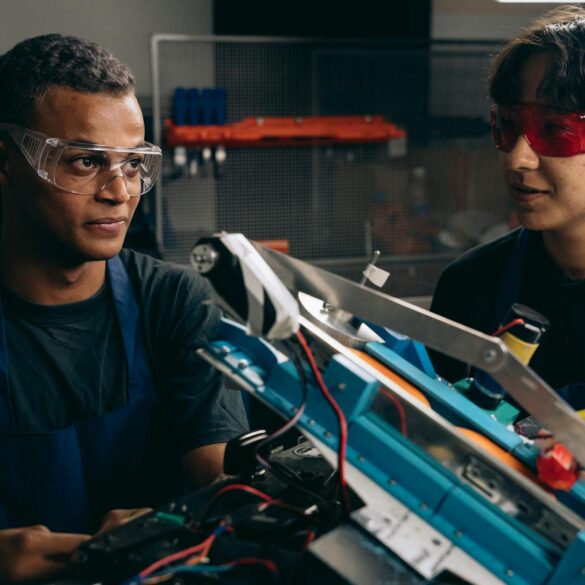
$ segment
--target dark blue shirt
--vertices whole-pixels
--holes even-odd
[[[74,304],[46,306],[29,302],[6,291],[2,293],[6,316],[6,332],[10,363],[9,377],[11,405],[19,432],[48,432],[64,428],[78,420],[95,418],[127,403],[124,349],[108,283],[92,298]],[[224,389],[220,374],[197,356],[196,350],[214,331],[220,317],[218,309],[209,303],[209,289],[206,281],[192,270],[124,249],[120,255],[129,273],[141,310],[145,344],[161,405],[170,414],[171,430],[182,453],[209,443],[224,442],[244,431],[247,424],[239,392]]]
[[[531,367],[553,388],[561,388],[568,384],[585,383],[585,281],[571,279],[565,276],[545,251],[541,232],[529,232],[517,301],[536,310],[549,320],[550,325],[530,363]],[[518,233],[515,231],[494,241],[470,250],[448,267],[441,276],[435,290],[431,310],[437,313],[485,333],[491,334],[494,307]],[[433,352],[432,357],[438,373],[450,381],[455,381],[465,376],[466,366],[450,358]]]

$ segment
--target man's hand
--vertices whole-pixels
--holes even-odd
[[[138,508],[134,509],[116,509],[112,510],[105,515],[99,530],[96,534],[97,536],[109,530],[133,520],[142,515],[151,512],[153,508]]]
[[[200,488],[209,485],[218,479],[223,472],[223,463],[226,446],[226,442],[208,445],[193,449],[183,456],[183,467],[193,488]]]
[[[59,533],[51,532],[47,527],[38,525],[30,527],[0,530],[0,583],[23,583],[35,579],[51,576],[64,570],[69,566],[71,555],[75,552],[79,545],[91,537],[87,535]]]

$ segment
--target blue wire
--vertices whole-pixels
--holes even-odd
[[[137,576],[133,576],[122,583],[122,585],[139,585],[144,582],[143,581],[141,577]]]
[[[224,567],[208,565],[204,567],[203,565],[199,566],[179,565],[170,569],[162,569],[153,573],[146,578],[163,576],[169,574],[179,572],[206,572],[201,569],[208,568],[212,568],[213,570],[207,572],[216,572],[214,573],[224,572],[232,569],[234,567]],[[141,585],[146,579],[136,575],[123,582],[122,585]],[[221,524],[211,533],[217,537],[228,530],[227,525]]]
[[[206,565],[196,565],[192,566],[186,565],[180,565],[154,573],[145,578],[137,577],[133,577],[123,582],[123,585],[138,585],[143,583],[150,578],[165,576],[170,574],[185,573],[224,573],[233,570],[236,566]]]
[[[164,576],[169,574],[186,573],[221,573],[233,570],[236,566],[207,565],[195,565],[191,566],[187,565],[180,565],[156,574],[151,577],[157,576],[156,577]]]

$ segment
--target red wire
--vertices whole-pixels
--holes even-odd
[[[264,492],[252,487],[245,484],[239,484],[230,484],[220,489],[214,496],[210,503],[211,503],[225,493],[232,491],[238,490],[245,491],[258,497],[266,501],[271,501],[274,499]]]
[[[492,336],[498,336],[500,335],[511,328],[517,325],[522,325],[526,322],[523,319],[519,318],[517,318],[508,323],[509,324],[504,325],[497,330],[493,333],[492,332]]]
[[[257,506],[258,511],[263,512],[268,506],[273,506],[292,511],[302,516],[305,516],[305,511],[302,509],[277,499],[272,500],[265,503],[262,503]]]
[[[351,509],[348,490],[345,477],[345,464],[347,444],[347,423],[343,412],[331,395],[324,382],[318,368],[311,350],[305,338],[299,329],[296,334],[298,340],[304,350],[317,383],[323,395],[334,411],[339,423],[338,471],[339,477],[339,483],[344,509],[348,515]]]
[[[398,399],[385,387],[380,387],[384,393],[393,403],[399,415],[401,432],[403,436],[407,437],[407,430],[406,419],[404,409],[402,405]]]
[[[277,565],[273,561],[257,557],[244,557],[232,562],[226,563],[222,566],[228,566],[249,565],[260,564],[277,576],[279,573]]]
[[[211,545],[217,536],[213,533],[209,537],[199,544],[184,550],[162,558],[142,570],[139,574],[139,578],[145,578],[163,566],[175,561],[183,559]]]
[[[217,534],[213,533],[202,542],[187,549],[162,558],[145,568],[139,573],[139,577],[143,578],[147,577],[160,568],[177,560],[181,560],[198,552],[207,550],[208,551],[217,537]],[[263,492],[245,484],[230,484],[222,488],[217,492],[209,503],[205,512],[202,517],[206,515],[207,511],[217,499],[227,492],[239,490],[249,493],[265,501],[267,505],[273,505],[291,510],[303,514],[302,510],[275,499]],[[264,564],[266,568],[277,574],[278,572],[275,564],[269,561],[263,559],[249,558],[244,558],[227,565],[249,564],[258,563]]]
[[[316,537],[316,533],[312,530],[308,530],[307,533],[303,546],[303,549],[306,549]]]
[[[239,484],[230,484],[221,488],[213,497],[209,502],[202,515],[201,516],[202,519],[207,517],[209,511],[218,499],[225,493],[238,490],[247,492],[267,502],[273,502],[274,498],[263,492],[245,484]]]
[[[501,327],[491,334],[491,336],[499,336],[506,331],[513,327],[517,325],[522,325],[526,322],[522,319],[518,318],[513,320],[505,325],[501,326]],[[471,365],[468,365],[467,372],[467,377],[470,377],[472,368]]]

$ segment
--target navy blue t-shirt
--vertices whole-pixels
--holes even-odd
[[[91,299],[72,304],[49,306],[32,303],[3,290],[2,297],[5,312],[9,370],[10,400],[18,432],[49,432],[66,427],[78,420],[95,418],[127,403],[125,354],[110,287],[107,282]],[[207,444],[224,442],[246,430],[247,422],[239,392],[224,389],[221,375],[198,356],[195,351],[212,334],[220,317],[218,309],[209,302],[209,289],[206,281],[192,270],[128,250],[122,250],[120,256],[128,271],[141,311],[145,345],[161,404],[170,414],[173,433],[182,452]]]

